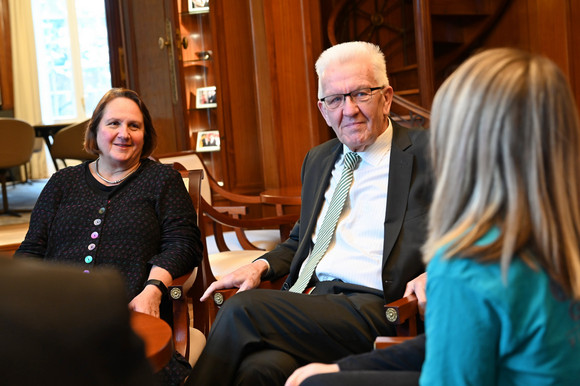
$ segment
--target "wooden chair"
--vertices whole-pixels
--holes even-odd
[[[65,159],[73,159],[82,161],[89,160],[93,160],[97,158],[97,156],[86,152],[83,147],[85,133],[89,120],[84,121],[72,124],[58,131],[54,136],[53,143],[49,150],[56,169],[59,169],[56,159],[60,159],[65,167],[67,166]]]
[[[36,137],[34,142],[33,151],[33,155],[42,151],[45,143],[43,139],[39,137]],[[32,163],[30,159],[25,166],[24,168],[25,174],[25,179],[28,183],[33,178],[33,174]]]
[[[172,284],[168,287],[170,299],[172,303],[173,331],[173,337],[175,350],[185,357],[193,366],[197,360],[205,345],[205,335],[200,331],[192,328],[192,324],[190,312],[193,301],[193,294],[192,289],[199,271],[199,267],[190,272],[173,280]],[[199,214],[201,182],[203,178],[203,170],[184,170],[180,172],[188,189],[191,198],[197,213]],[[201,220],[198,214],[198,225]]]
[[[6,177],[11,168],[26,164],[29,161],[33,151],[35,139],[35,132],[32,126],[26,122],[20,120],[9,118],[0,118],[0,136],[2,139],[0,142],[0,181],[2,190],[3,206],[3,210],[0,214],[6,214],[19,217],[21,215],[9,209],[6,185],[8,181]]]
[[[213,229],[216,240],[220,240],[219,232],[223,231],[223,226],[235,228],[239,233],[246,230],[278,227],[281,240],[285,240],[288,236],[288,229],[295,224],[299,216],[295,214],[254,219],[242,219],[234,215],[218,211],[202,199],[200,210],[200,215],[212,220]],[[211,258],[207,255],[207,249],[204,249],[204,262],[201,268],[201,276],[195,284],[196,292],[200,297],[211,283],[225,274],[253,261],[262,255],[267,251],[257,248],[251,243],[241,251],[222,251]],[[236,293],[238,289],[229,289],[216,292],[213,297],[214,301],[208,301],[198,304],[198,309],[194,308],[195,317],[194,322],[195,327],[207,334],[222,303]],[[283,282],[264,282],[261,288],[281,288]],[[202,230],[202,236],[205,240],[204,234]]]
[[[196,278],[189,290],[181,289],[181,292],[186,291],[193,300],[193,327],[207,335],[214,320],[220,305],[238,289],[232,289],[218,292],[222,295],[221,302],[216,303],[211,301],[199,302],[198,300],[213,281],[220,277],[216,272],[227,273],[258,258],[265,252],[251,243],[243,250],[234,251],[224,250],[219,252],[227,255],[220,261],[216,261],[216,255],[213,260],[208,256],[206,232],[205,227],[200,226],[201,236],[204,246],[204,254],[201,266],[198,269]],[[192,189],[192,177],[188,180],[190,185],[189,192],[198,214],[198,221],[201,225],[204,218],[212,222],[212,229],[217,240],[223,239],[223,227],[236,229],[241,233],[249,229],[269,229],[277,227],[282,239],[287,238],[291,227],[298,219],[299,214],[291,214],[279,216],[247,219],[241,217],[239,213],[243,213],[243,207],[225,207],[215,208],[206,201],[201,194],[201,190],[196,188]],[[186,171],[182,165],[177,163],[173,166],[183,174],[204,173],[200,170]],[[272,283],[266,282],[263,286],[281,287],[281,282]],[[185,277],[178,280],[187,280]]]
[[[286,224],[242,229],[236,226],[230,227],[203,215],[201,219],[204,226],[208,256],[215,277],[220,277],[236,268],[252,261],[266,251],[272,250],[276,245],[287,238],[295,222],[288,221]],[[202,182],[201,195],[206,203],[219,212],[238,219],[247,218],[250,206],[254,211],[253,216],[260,218],[272,216],[283,216],[287,207],[294,207],[293,213],[298,213],[300,205],[299,196],[269,195],[245,195],[231,192],[221,186],[205,167],[204,163],[194,151],[184,151],[152,157],[162,163],[172,163],[179,169],[185,170],[204,169],[204,178]],[[220,196],[228,205],[216,206],[213,200],[213,196]]]
[[[294,198],[280,198],[274,199],[270,197],[265,198],[260,195],[247,195],[235,193],[224,188],[211,174],[197,153],[193,151],[181,151],[183,152],[170,153],[154,156],[153,159],[165,164],[179,164],[186,170],[203,169],[204,173],[201,190],[201,195],[207,203],[222,212],[238,217],[247,216],[251,208],[255,210],[264,210],[271,213],[275,210],[276,215],[282,214],[287,206],[299,207],[301,203]],[[208,244],[213,246],[214,238],[216,246],[220,253],[233,249],[255,249],[272,250],[281,240],[279,234],[274,231],[250,230],[243,232],[237,228],[233,228],[235,238],[225,231],[215,233],[207,232]],[[228,203],[227,206],[215,206],[214,197],[219,197]],[[284,230],[286,236],[291,231],[291,225]],[[271,211],[270,207],[276,208]]]
[[[412,338],[416,336],[418,331],[418,324],[421,323],[419,314],[417,297],[413,294],[412,294],[385,305],[385,312],[387,321],[396,326],[396,336],[390,337],[384,336],[380,336],[375,339],[374,345],[376,349],[385,348]]]

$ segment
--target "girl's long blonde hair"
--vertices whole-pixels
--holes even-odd
[[[476,258],[480,261],[500,261],[504,274],[516,253],[532,265],[538,264],[575,299],[580,299],[580,207],[579,203],[580,139],[578,114],[568,82],[556,65],[546,58],[515,49],[503,48],[485,51],[470,58],[447,79],[437,93],[432,107],[431,134],[431,150],[436,186],[430,214],[428,239],[424,247],[425,258],[428,262],[438,249],[446,246],[446,257]],[[500,229],[500,237],[489,245],[478,246],[474,243],[493,227]]]

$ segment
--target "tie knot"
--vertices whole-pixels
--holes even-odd
[[[357,167],[356,166],[361,158],[357,153],[353,152],[349,152],[345,154],[344,163],[344,167],[353,170]]]

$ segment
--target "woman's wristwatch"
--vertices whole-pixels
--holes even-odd
[[[148,286],[149,285],[153,285],[157,287],[161,291],[163,296],[169,295],[168,294],[168,290],[166,286],[161,280],[154,279],[150,279],[148,280],[147,280],[144,287]]]

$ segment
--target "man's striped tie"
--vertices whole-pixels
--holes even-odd
[[[360,156],[354,152],[349,152],[345,154],[343,171],[332,197],[329,207],[321,225],[315,244],[308,261],[294,284],[289,290],[291,292],[302,293],[306,288],[311,279],[317,265],[324,255],[334,235],[338,219],[342,211],[353,180],[353,172],[360,160]]]

